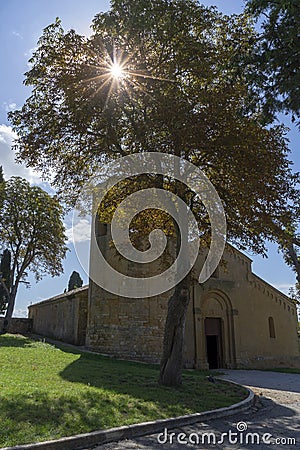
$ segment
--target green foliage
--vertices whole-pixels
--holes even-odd
[[[34,273],[37,281],[45,274],[56,276],[62,272],[62,261],[66,252],[64,228],[62,221],[62,209],[57,199],[52,197],[39,187],[30,185],[26,180],[19,177],[13,177],[6,182],[4,188],[4,199],[0,214],[0,241],[3,247],[9,248],[11,256],[10,272],[9,276],[2,277],[1,282],[9,299],[7,311],[7,316],[11,317],[17,290],[20,282],[25,282],[29,270]]]
[[[300,21],[300,5],[298,0],[248,0],[246,4],[250,12],[262,20],[262,31],[259,37],[252,61],[251,76],[253,82],[260,99],[267,121],[272,121],[276,112],[281,111],[292,113],[292,120],[294,121],[300,118],[300,73],[299,69],[300,53],[300,39],[299,35]],[[300,120],[297,125],[300,127]]]
[[[11,287],[11,252],[7,249],[6,248],[1,256],[0,265],[0,280],[4,283],[5,283],[6,288],[7,287],[9,291]],[[9,297],[1,282],[0,284],[0,314],[4,313],[6,309],[8,301],[9,301]]]
[[[26,180],[19,177],[13,177],[6,182],[5,191],[5,199],[0,216],[0,220],[3,228],[0,235],[1,242],[10,246],[12,250],[13,265],[18,273],[17,278],[22,279],[27,275],[23,272],[28,268],[35,273],[37,280],[45,273],[55,276],[60,274],[62,270],[61,260],[64,258],[66,250],[65,241],[64,226],[61,219],[63,215],[62,208],[56,198],[51,196],[38,186],[31,186]],[[21,274],[17,267],[24,269]]]
[[[293,300],[296,305],[300,305],[300,284],[298,283],[296,283],[295,287],[291,287],[288,294],[291,299]]]
[[[0,446],[3,447],[48,440],[91,431],[205,411],[228,406],[245,398],[247,394],[246,389],[222,381],[215,383],[208,382],[206,378],[207,372],[195,371],[185,371],[184,376],[185,386],[175,390],[157,385],[158,370],[157,366],[117,360],[99,355],[84,353],[61,346],[57,348],[48,344],[10,335],[0,336],[1,405],[0,412]]]
[[[71,204],[85,180],[95,171],[103,168],[103,163],[112,158],[143,151],[158,151],[172,153],[187,159],[202,169],[214,184],[223,202],[227,217],[230,241],[263,253],[265,239],[276,240],[291,221],[291,203],[299,201],[295,188],[296,178],[290,171],[287,155],[288,151],[282,126],[264,128],[261,124],[263,118],[258,112],[250,113],[250,91],[245,76],[236,62],[250,55],[256,35],[247,16],[223,16],[212,8],[206,8],[193,1],[142,0],[138,2],[114,0],[110,12],[98,14],[93,21],[93,34],[87,39],[74,31],[64,32],[59,20],[45,29],[31,60],[31,68],[26,75],[25,83],[34,89],[21,110],[10,113],[10,119],[19,137],[16,148],[19,160],[46,173],[55,172],[54,184]],[[209,221],[200,199],[186,193],[185,198],[192,208],[202,232],[209,232]],[[111,75],[110,65],[117,58],[124,71],[124,76],[117,80]]]
[[[74,289],[82,287],[83,283],[83,281],[81,278],[79,273],[75,271],[73,271],[70,277],[68,284],[68,291],[70,291]]]

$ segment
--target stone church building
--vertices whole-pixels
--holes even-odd
[[[253,273],[251,267],[251,259],[227,244],[222,261],[210,279],[202,285],[195,283],[190,288],[190,298],[185,331],[184,356],[185,366],[191,368],[255,368],[300,367],[297,309],[292,300]],[[29,316],[33,321],[33,332],[42,335],[89,348],[98,352],[121,358],[157,363],[161,358],[164,327],[170,291],[156,297],[132,299],[111,294],[90,281],[90,285],[29,306]],[[199,254],[196,266],[202,267],[205,255]],[[108,248],[109,237],[105,231],[101,236]],[[118,263],[112,252],[108,251],[108,258]],[[130,272],[130,265],[124,268]]]

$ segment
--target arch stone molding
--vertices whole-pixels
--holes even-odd
[[[202,292],[198,289],[194,289],[194,312],[195,346],[195,368],[208,369],[207,355],[206,350],[205,321],[206,318],[217,318],[221,319],[222,348],[223,356],[223,362],[224,368],[236,368],[236,362],[235,329],[235,319],[238,315],[238,311],[232,307],[231,301],[227,294],[218,289],[209,290],[208,292]]]

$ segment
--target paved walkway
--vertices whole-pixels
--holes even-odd
[[[300,398],[300,374],[294,374],[263,371],[254,370],[250,371],[242,370],[237,370],[231,371],[227,370],[222,378],[230,380],[250,387],[258,395],[262,395],[269,398],[278,403],[283,405],[294,404],[299,404]]]
[[[217,419],[178,429],[170,430],[160,435],[155,435],[98,446],[95,450],[146,450],[159,449],[174,450],[195,449],[199,450],[220,449],[234,449],[238,450],[249,449],[276,449],[295,450],[300,448],[300,375],[260,371],[226,370],[223,378],[248,386],[259,396],[255,406],[248,412],[222,419]]]

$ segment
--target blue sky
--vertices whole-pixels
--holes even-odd
[[[30,93],[30,89],[22,84],[27,67],[27,62],[44,28],[54,21],[56,17],[61,17],[64,29],[74,28],[78,33],[86,35],[90,33],[89,27],[94,14],[109,9],[109,1],[103,0],[0,0],[0,17],[1,21],[0,36],[1,41],[0,52],[1,69],[0,74],[0,164],[4,166],[4,171],[7,178],[13,175],[23,176],[33,183],[40,183],[38,175],[23,166],[14,164],[14,155],[10,148],[14,137],[7,119],[7,112],[21,106]],[[74,270],[78,270],[86,284],[87,277],[78,261],[72,244],[70,242],[68,255],[64,263],[64,274],[58,278],[47,277],[37,284],[31,277],[31,289],[21,287],[18,295],[15,316],[25,316],[28,305],[45,298],[61,293],[67,285],[70,274]],[[283,292],[287,292],[289,287],[295,283],[295,275],[285,264],[275,245],[269,245],[269,259],[248,254],[253,260],[253,271]],[[243,0],[209,1],[202,0],[203,4],[210,5],[214,4],[225,13],[240,13],[243,8]],[[285,119],[287,124],[292,127],[289,136],[292,153],[291,158],[295,164],[295,170],[300,170],[299,141],[299,132]],[[88,253],[87,242],[81,236],[86,232],[84,223],[78,223],[76,230],[77,240],[83,239],[79,246],[80,253]],[[71,237],[71,217],[67,217],[65,223]]]

